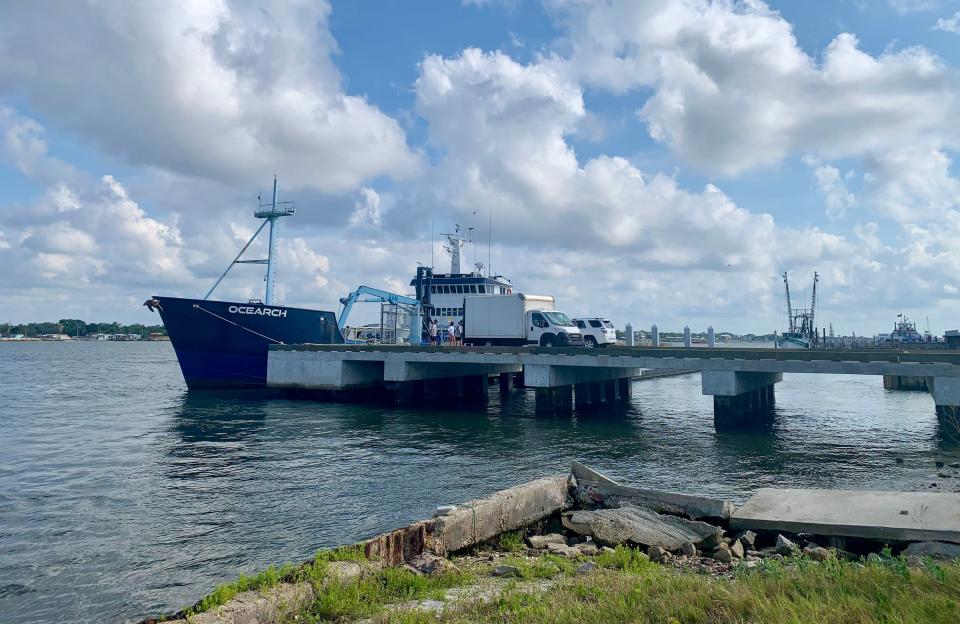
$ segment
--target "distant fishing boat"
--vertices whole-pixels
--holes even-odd
[[[788,323],[788,330],[782,333],[776,340],[777,347],[784,349],[810,349],[819,342],[817,330],[815,324],[816,290],[819,279],[818,273],[814,272],[813,287],[810,309],[794,309],[791,302],[788,275],[785,271],[782,276],[785,286]]]
[[[159,312],[175,351],[186,385],[191,389],[246,388],[265,388],[266,383],[268,347],[272,344],[315,343],[343,343],[334,312],[276,305],[273,301],[279,218],[295,215],[294,202],[277,202],[277,181],[275,176],[271,202],[260,204],[253,216],[265,220],[202,299],[192,299],[156,295],[143,304],[150,309]],[[239,302],[211,300],[210,296],[235,264],[266,264],[266,287],[264,299]],[[241,256],[269,223],[268,258],[242,261]]]

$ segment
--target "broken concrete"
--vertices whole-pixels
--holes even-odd
[[[440,555],[454,552],[491,539],[505,532],[522,528],[562,510],[569,509],[574,503],[567,490],[567,475],[558,475],[529,482],[494,494],[486,498],[468,502],[449,514],[435,519],[435,531],[430,537],[431,550]]]
[[[250,591],[239,593],[225,604],[205,612],[189,616],[189,619],[169,620],[170,624],[235,624],[271,624],[282,621],[309,607],[315,599],[315,591],[308,581],[298,583],[282,583],[262,592],[258,591]]]
[[[732,502],[704,497],[635,488],[623,485],[577,462],[572,463],[572,473],[577,481],[576,497],[579,502],[591,505],[601,505],[607,507],[617,507],[624,503],[650,509],[657,512],[685,516],[692,519],[714,518],[725,519],[730,517],[735,508]]]
[[[798,489],[761,489],[730,517],[730,527],[736,529],[749,529],[813,535],[850,537],[892,542],[929,541],[960,542],[960,494],[936,493]]]
[[[687,541],[695,544],[714,543],[722,536],[722,530],[705,522],[694,521],[675,516],[663,515],[651,510],[631,505],[625,505],[615,509],[603,509],[592,511],[575,511],[562,514],[562,522],[565,527],[582,535],[589,535],[599,542],[612,545],[628,543],[656,546],[672,551],[679,550]]]
[[[960,559],[960,545],[951,543],[929,541],[909,544],[902,554],[908,557],[922,557],[926,556],[936,559],[948,560],[953,559]]]

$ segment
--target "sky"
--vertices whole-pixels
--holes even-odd
[[[141,303],[151,295],[202,297],[259,224],[252,213],[278,176],[280,200],[296,200],[297,213],[281,222],[276,294],[280,304],[331,310],[360,283],[406,294],[418,262],[446,271],[450,263],[436,237],[456,225],[477,227],[465,259],[510,278],[520,292],[556,295],[559,307],[574,316],[602,316],[639,327],[766,333],[786,328],[782,272],[789,272],[794,304],[806,305],[817,270],[817,322],[842,334],[887,332],[901,312],[937,333],[960,327],[960,0],[709,1],[705,0],[466,0],[460,1],[80,0],[69,2],[0,2],[0,323],[81,318],[157,323]],[[217,299],[263,298],[263,267],[241,264],[219,286]],[[356,321],[374,320],[376,307],[355,307]],[[266,245],[258,241],[248,255],[262,258]]]

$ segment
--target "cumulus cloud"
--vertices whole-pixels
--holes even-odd
[[[959,116],[960,84],[956,72],[924,48],[914,47],[873,56],[860,50],[856,36],[841,32],[817,60],[800,48],[789,22],[762,2],[721,2],[649,0],[641,2],[617,1],[600,4],[579,3],[573,0],[551,0],[549,5],[570,28],[570,57],[554,59],[589,84],[618,93],[647,87],[654,91],[638,113],[653,138],[669,146],[680,158],[707,171],[731,175],[774,164],[795,153],[809,153],[824,158],[835,158],[891,148],[919,138],[937,139],[951,145],[960,144],[954,119]]]
[[[160,0],[109,4],[80,0],[47,12],[30,3],[5,3],[0,11],[0,94],[22,97],[56,128],[69,131],[132,163],[162,168],[186,176],[202,176],[234,184],[282,170],[288,184],[335,192],[352,190],[365,180],[380,176],[408,177],[418,170],[421,158],[407,146],[405,135],[398,123],[361,97],[345,94],[332,56],[338,49],[328,29],[330,7],[325,1],[263,2],[253,4],[236,0],[169,4]],[[16,146],[16,150],[29,151],[30,145]],[[7,139],[17,141],[16,131]]]

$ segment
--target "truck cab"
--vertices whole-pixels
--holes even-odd
[[[572,320],[563,311],[551,310],[533,310],[528,312],[528,332],[527,343],[546,347],[561,346],[583,346],[584,342],[580,331]]]

